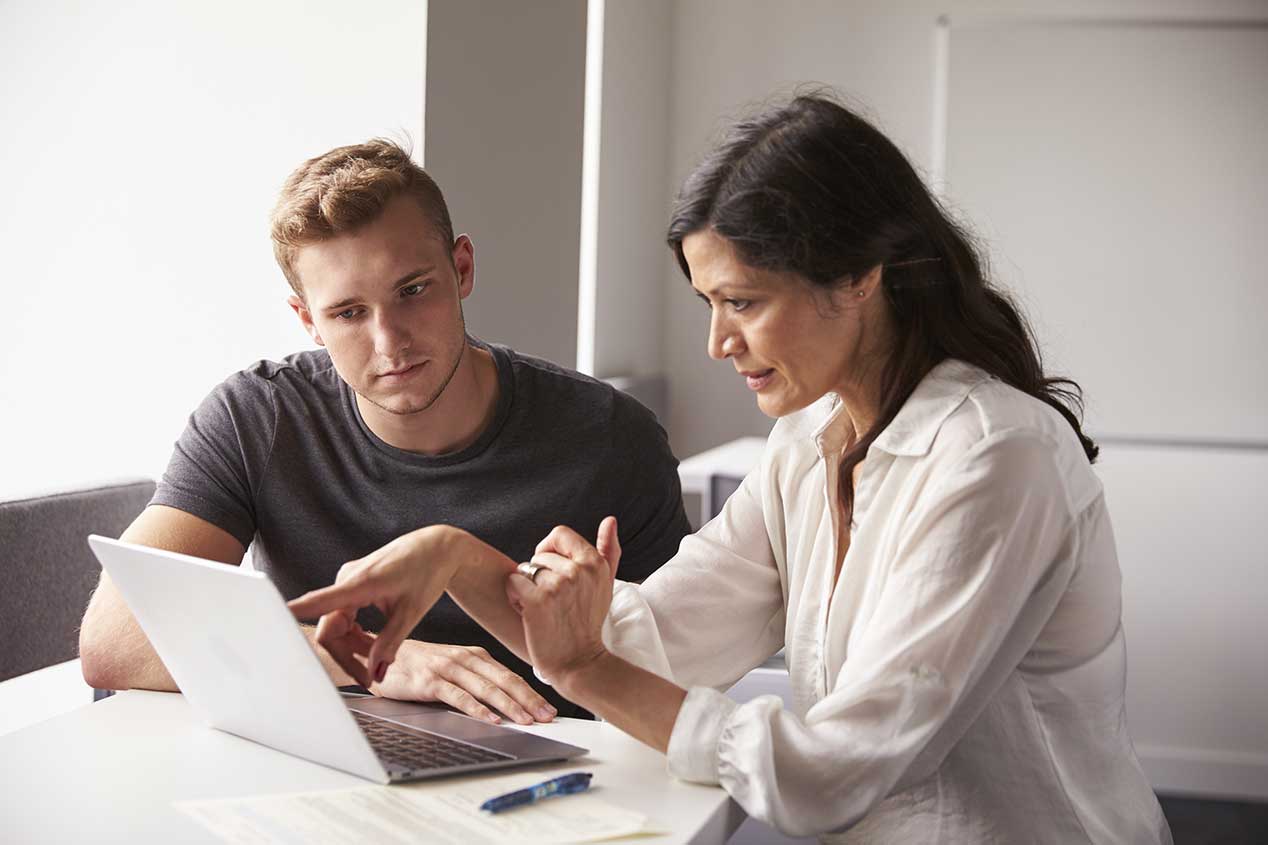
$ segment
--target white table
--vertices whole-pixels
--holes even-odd
[[[180,694],[131,691],[0,737],[0,842],[215,842],[210,833],[171,805],[176,800],[223,798],[364,786],[368,781],[289,756],[206,726],[196,719]],[[606,723],[562,719],[525,729],[591,749],[591,754],[552,768],[592,770],[606,802],[645,814],[651,823],[671,834],[630,840],[649,845],[665,843],[724,844],[746,816],[722,789],[676,781],[666,773],[664,757]]]

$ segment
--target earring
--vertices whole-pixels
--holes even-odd
[[[865,295],[865,291],[859,291],[857,295],[860,297],[866,296]]]

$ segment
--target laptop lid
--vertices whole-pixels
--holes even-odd
[[[382,783],[389,782],[388,774],[347,711],[344,702],[274,585],[263,573],[92,535],[87,540],[191,706],[211,726],[290,754]]]
[[[194,710],[212,726],[290,754],[382,783],[572,758],[588,753],[587,749],[461,715],[442,705],[368,697],[344,698],[337,691],[274,584],[262,573],[93,535],[88,541]],[[373,717],[498,752],[497,761],[419,769],[396,764],[386,768],[348,712],[351,708]]]

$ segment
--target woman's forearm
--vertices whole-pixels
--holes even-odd
[[[456,550],[456,566],[449,580],[447,590],[452,599],[471,617],[525,662],[531,662],[524,639],[522,623],[518,614],[510,605],[506,593],[506,579],[516,568],[516,562],[493,547],[465,531],[451,528],[456,534],[453,539]]]
[[[632,736],[662,753],[667,750],[673,727],[686,695],[685,689],[603,650],[598,657],[551,680],[558,692],[566,698],[590,710]],[[450,529],[456,533],[446,538],[455,566],[448,582],[448,592],[463,610],[526,662],[532,662],[525,639],[522,619],[509,602],[506,591],[507,578],[517,569],[514,561],[491,546],[466,532]]]
[[[555,689],[569,700],[586,708],[647,745],[663,753],[667,751],[671,734],[687,692],[671,682],[605,651],[600,657],[556,680]]]

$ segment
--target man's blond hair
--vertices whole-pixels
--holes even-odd
[[[299,248],[355,230],[377,219],[391,200],[402,195],[412,196],[435,228],[433,235],[452,245],[454,238],[450,216],[441,190],[426,172],[411,159],[408,151],[390,140],[375,139],[365,143],[340,147],[304,162],[287,178],[271,217],[271,236],[276,259],[291,287],[302,297],[303,291],[294,263]]]

